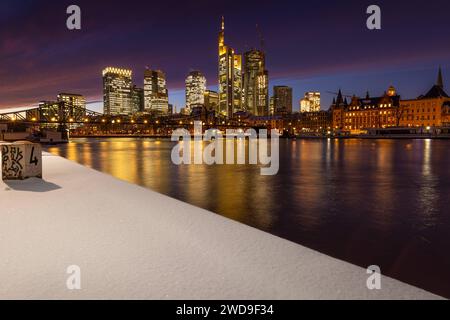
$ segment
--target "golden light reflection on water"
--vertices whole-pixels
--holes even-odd
[[[435,204],[439,201],[440,193],[436,191],[438,187],[437,182],[438,177],[433,174],[433,167],[432,163],[433,151],[433,144],[431,139],[427,139],[423,141],[423,148],[422,175],[420,183],[419,204],[422,214],[420,215],[422,218],[424,228],[434,227],[438,222],[439,217],[441,213],[435,209]]]
[[[425,176],[427,176],[431,174],[431,151],[432,153],[431,139],[428,139],[424,140],[423,154],[424,156],[423,157],[422,174]]]
[[[164,140],[111,139],[109,140],[96,140],[89,142],[82,140],[57,147],[51,147],[47,150],[53,153],[81,163],[112,175],[120,179],[141,185],[215,212],[220,212],[229,218],[241,221],[248,219],[256,221],[264,228],[270,228],[273,218],[272,214],[270,178],[265,178],[260,176],[259,166],[248,165],[249,157],[247,151],[244,157],[247,164],[238,165],[209,166],[204,164],[175,166],[171,162],[170,156],[174,143]],[[242,145],[246,151],[249,144],[237,141],[232,145],[224,146],[224,162],[226,162],[227,150],[229,154],[235,154],[230,160],[237,163],[237,151]],[[199,142],[201,154],[208,143]],[[194,156],[194,142],[190,143],[192,160]],[[266,206],[259,206],[263,201]]]
[[[247,164],[238,165],[209,166],[204,164],[177,166],[171,163],[171,151],[175,144],[167,140],[135,139],[123,139],[95,140],[83,139],[61,147],[50,147],[49,151],[110,174],[120,179],[144,186],[234,219],[266,229],[272,228],[280,218],[280,210],[288,210],[291,217],[295,217],[297,223],[308,230],[321,229],[328,210],[340,212],[339,203],[345,204],[345,208],[360,208],[367,211],[373,222],[386,231],[392,227],[396,212],[393,208],[397,206],[398,182],[404,179],[405,171],[411,161],[418,162],[421,167],[420,175],[421,183],[417,195],[417,201],[422,208],[433,206],[430,202],[437,199],[432,185],[434,177],[432,173],[432,143],[429,139],[421,142],[382,140],[302,140],[296,141],[282,140],[280,144],[281,160],[280,174],[273,177],[264,177],[260,175],[259,167]],[[200,142],[201,153],[208,143]],[[194,141],[190,145],[192,158],[194,154]],[[234,145],[235,152],[240,147],[237,141]],[[228,151],[225,146],[224,160]],[[234,161],[238,161],[234,152]],[[246,154],[246,163],[250,160]]]

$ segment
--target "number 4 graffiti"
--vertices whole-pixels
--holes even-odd
[[[35,164],[33,165],[37,166],[39,162],[37,157],[34,155],[35,149],[35,147],[32,147],[31,153],[30,156],[30,164]]]

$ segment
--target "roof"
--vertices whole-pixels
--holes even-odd
[[[393,96],[385,95],[381,97],[367,97],[362,99],[360,98],[353,98],[349,106],[357,106],[362,107],[369,106],[367,107],[374,106],[378,106],[382,104],[390,104],[393,106],[399,106],[400,104],[400,96],[398,95]]]
[[[422,99],[439,98],[443,97],[447,98],[449,97],[442,87],[439,85],[434,85],[427,93],[427,94],[419,96],[418,99]]]

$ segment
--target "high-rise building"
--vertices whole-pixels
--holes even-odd
[[[132,89],[132,100],[133,108],[132,106],[133,113],[140,112],[144,111],[144,92],[143,88],[140,88],[134,85]]]
[[[204,103],[205,107],[208,111],[217,110],[219,103],[219,96],[217,92],[215,91],[210,90],[206,90],[204,96]]]
[[[269,103],[269,113],[270,115],[274,115],[275,113],[274,99],[273,95],[271,98],[270,96]]]
[[[234,113],[241,110],[242,104],[242,56],[236,54],[232,48],[225,45],[225,33],[224,19],[222,16],[222,23],[218,41],[219,46],[218,50],[219,62],[219,66],[218,70],[219,76],[219,105],[217,111],[220,114],[228,117],[232,117]]]
[[[103,91],[104,109],[104,113],[108,115],[127,115],[132,114],[133,109],[132,102],[132,70],[110,67],[109,67],[103,70]]]
[[[69,114],[72,116],[76,114],[83,114],[83,116],[86,112],[86,100],[84,96],[79,94],[67,93],[61,93],[57,95],[57,102],[64,102],[66,106],[67,109],[68,107]]]
[[[273,102],[274,114],[279,115],[287,114],[292,113],[292,88],[287,86],[274,86],[273,91],[273,96],[274,100]]]
[[[198,71],[191,71],[185,81],[186,89],[186,107],[191,109],[195,106],[204,106],[205,100],[206,83],[206,79],[203,74]]]
[[[166,87],[166,79],[165,75],[162,71],[158,70],[154,70],[146,69],[144,73],[144,110],[148,112],[160,114],[168,114],[168,91]]]
[[[269,103],[268,80],[268,72],[265,68],[265,53],[259,50],[254,49],[244,53],[243,96],[244,109],[251,114],[258,116],[263,116],[269,114]]]
[[[320,100],[320,92],[306,92],[304,98],[300,100],[300,110],[302,113],[305,112],[316,112],[320,111],[320,105],[321,107]]]

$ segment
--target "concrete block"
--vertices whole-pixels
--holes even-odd
[[[23,180],[32,177],[42,178],[42,150],[41,145],[28,142],[18,142],[10,144],[4,144],[1,146],[2,156],[2,180]]]

